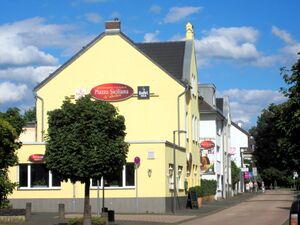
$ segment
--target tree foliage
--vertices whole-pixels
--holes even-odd
[[[119,115],[115,107],[109,103],[91,99],[89,94],[73,103],[68,99],[64,101],[62,107],[48,113],[48,124],[49,124],[45,157],[46,165],[49,169],[58,174],[63,181],[69,179],[73,182],[79,181],[85,184],[85,198],[84,215],[87,222],[90,218],[89,205],[89,197],[90,179],[95,178],[108,177],[121,169],[125,163],[128,150],[128,144],[124,141],[125,135],[125,121],[123,116]]]
[[[274,180],[276,172],[281,178],[277,177],[278,181],[286,182],[285,177],[292,176],[294,170],[300,173],[300,141],[299,137],[300,131],[300,59],[292,66],[290,71],[285,68],[281,68],[281,74],[288,87],[286,88],[281,88],[281,92],[287,97],[287,101],[278,105],[271,104],[268,108],[263,110],[262,113],[258,119],[256,127],[250,130],[250,133],[254,136],[256,143],[256,148],[254,154],[255,162],[258,168],[262,173],[262,179],[268,179],[272,176]]]
[[[30,122],[35,122],[36,120],[36,107],[31,107],[33,108],[30,108],[24,112],[24,114],[23,118],[25,122],[25,123]]]
[[[5,112],[0,112],[0,118],[2,118],[4,119],[11,124],[14,128],[17,134],[17,136],[19,136],[23,130],[24,124],[25,126],[25,122],[23,118],[23,117],[20,112],[20,109],[19,109],[15,107],[14,108],[10,108]]]
[[[234,185],[239,182],[240,178],[240,170],[237,166],[234,161],[231,161],[231,174],[232,184]]]
[[[17,164],[18,160],[17,156],[15,151],[21,146],[21,143],[17,142],[16,140],[18,137],[16,130],[9,122],[4,119],[0,117],[0,208],[4,207],[8,204],[7,195],[11,193],[16,185],[15,183],[11,183],[9,179],[7,174],[8,172],[8,168]]]

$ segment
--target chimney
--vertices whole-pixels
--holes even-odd
[[[105,32],[108,33],[118,33],[120,32],[121,24],[121,23],[118,18],[116,18],[112,21],[107,21],[105,24]]]

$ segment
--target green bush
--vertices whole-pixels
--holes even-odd
[[[103,218],[99,217],[92,217],[91,220],[92,225],[105,225],[105,220]],[[83,223],[83,218],[70,218],[68,221],[68,225],[82,225]]]
[[[217,181],[215,180],[211,180],[201,179],[201,186],[197,186],[191,187],[189,188],[189,192],[196,192],[197,196],[198,197],[202,197],[206,196],[215,195],[216,193],[217,185]]]
[[[216,193],[217,185],[217,181],[215,180],[211,180],[201,179],[201,186],[203,190],[204,194],[204,196],[215,195]]]
[[[199,197],[204,197],[204,191],[202,187],[200,186],[196,186],[189,188],[189,192],[196,192],[198,198]]]

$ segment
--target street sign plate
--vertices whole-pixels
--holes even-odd
[[[242,169],[241,167],[241,172],[248,172],[249,170],[249,168],[243,167]]]

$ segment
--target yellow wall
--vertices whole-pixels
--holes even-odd
[[[127,161],[132,163],[135,156],[140,156],[141,164],[138,170],[138,197],[162,197],[171,196],[168,183],[168,165],[173,163],[173,148],[169,143],[173,143],[173,131],[178,129],[177,116],[177,96],[185,90],[184,86],[170,76],[146,57],[120,35],[105,35],[78,58],[67,66],[44,85],[37,90],[37,141],[42,141],[42,133],[47,130],[47,112],[60,107],[65,97],[73,96],[78,88],[85,89],[88,93],[94,87],[106,83],[123,83],[133,88],[136,94],[138,86],[150,86],[150,92],[156,95],[148,100],[139,100],[135,97],[119,102],[112,103],[119,109],[120,114],[124,116],[126,121],[126,139],[130,144]],[[190,151],[193,155],[193,163],[199,170],[200,160],[198,143],[191,140],[191,119],[194,114],[199,120],[198,97],[180,97],[180,119],[181,129],[185,129],[185,112],[189,113],[189,142],[186,141],[185,135],[181,134],[181,149],[176,148],[176,175],[178,166],[182,166],[183,182],[186,177],[186,153]],[[62,183],[61,190],[50,190],[46,192],[41,190],[26,190],[15,191],[10,198],[73,198],[73,185],[69,183]],[[27,163],[28,156],[32,154],[44,153],[45,145],[25,145],[17,152],[21,163]],[[127,189],[108,190],[104,193],[108,197],[136,197],[136,188],[125,188]],[[190,186],[199,184],[199,174],[192,170],[188,180]],[[76,182],[75,189],[77,198],[83,197],[84,186]],[[10,169],[10,177],[13,181],[17,181],[17,167]],[[197,83],[196,61],[192,61],[190,77],[194,74]],[[155,159],[147,159],[147,152],[152,150],[155,154]],[[91,197],[96,197],[98,191],[91,189]],[[147,170],[152,169],[152,176],[148,177]],[[178,195],[183,196],[185,191],[180,190]],[[186,148],[187,152],[182,149]]]
[[[198,106],[198,78],[197,65],[194,46],[194,43],[193,43],[190,70],[190,81],[194,80],[194,86],[192,82],[191,82],[192,88],[193,90],[194,88],[195,95],[192,94],[193,91],[191,89],[190,91],[186,98],[187,106],[186,106],[188,114],[188,129],[189,129],[188,133],[189,135],[187,144],[187,148],[188,152],[192,153],[192,164],[189,177],[188,176],[189,187],[197,185],[200,185],[200,149],[198,140],[194,140],[193,141],[192,133],[193,135],[192,128],[192,120],[193,116],[197,118],[197,121],[201,121],[200,120],[200,112]],[[196,126],[199,126],[198,122],[197,122]],[[199,135],[200,135],[198,131],[198,135],[197,139],[198,139]]]
[[[74,95],[76,88],[85,88],[88,92],[95,86],[105,83],[121,83],[126,84],[132,87],[136,94],[137,86],[150,86],[150,91],[159,97],[151,97],[150,100],[139,100],[133,97],[124,101],[113,103],[120,110],[120,114],[125,115],[127,130],[127,134],[126,140],[142,140],[151,138],[153,140],[172,140],[172,131],[177,129],[177,97],[185,88],[145,57],[136,49],[119,35],[108,35],[105,36],[77,59],[51,80],[47,84],[37,91],[37,95],[44,99],[44,118],[47,118],[46,112],[60,107],[65,96],[69,96]],[[39,100],[37,105],[39,142],[41,131],[41,101]],[[44,129],[47,130],[47,124],[45,119]],[[185,122],[183,117],[181,123]]]

